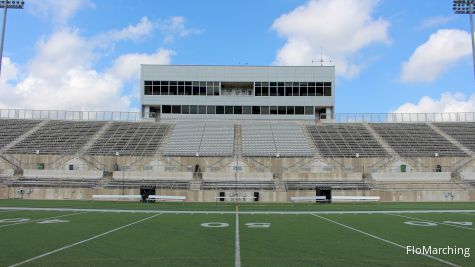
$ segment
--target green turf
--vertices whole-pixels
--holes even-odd
[[[0,266],[8,266],[77,242],[82,241],[125,225],[153,216],[149,219],[100,237],[35,260],[27,263],[23,266],[235,266],[235,214],[184,214],[90,212],[82,213],[75,211],[0,211]],[[453,246],[470,248],[472,254],[475,250],[475,212],[459,212],[455,213],[405,213],[399,215],[412,217],[407,218],[386,214],[328,214],[322,215],[296,214],[239,214],[241,266],[448,266],[442,262],[419,255],[407,255],[406,250],[374,238],[378,237],[405,246],[412,245],[417,246],[428,245],[439,247]],[[193,203],[177,204],[169,203],[153,204],[76,201],[45,201],[1,200],[0,206],[59,207],[131,209],[157,209],[222,210],[230,211],[236,208],[232,205],[222,205]],[[239,205],[240,210],[356,210],[473,209],[473,203],[381,203],[383,204],[281,205]],[[475,254],[467,258],[462,255],[433,255],[439,258],[461,266],[475,266]],[[421,226],[407,225],[407,221],[444,223],[449,222],[468,222],[473,223],[462,228],[451,225]],[[230,225],[222,228],[205,228],[200,225],[207,222],[222,222]],[[32,221],[19,224],[1,222],[1,219],[26,218]],[[54,224],[38,224],[44,219],[55,217],[68,222]],[[246,223],[270,223],[270,228],[249,228]],[[372,237],[329,221],[325,218],[373,235]]]

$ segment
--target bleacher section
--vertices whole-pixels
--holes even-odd
[[[233,156],[234,132],[234,123],[221,121],[219,122],[211,122],[177,122],[173,132],[170,137],[166,146],[163,152],[163,155],[168,156]]]
[[[84,122],[62,121],[49,121],[39,130],[35,132],[8,150],[6,153],[13,154],[35,154],[37,150],[40,155],[46,154],[50,155],[54,154],[59,155],[71,155],[75,153],[98,131],[99,131],[104,124],[104,122]]]
[[[4,147],[14,140],[22,135],[37,125],[41,121],[35,120],[30,120],[8,119],[0,119],[0,149]]]
[[[163,180],[143,180],[139,181],[125,180],[115,179],[105,185],[105,188],[129,188],[129,189],[133,188],[137,189],[141,187],[154,187],[157,189],[161,189],[184,190],[189,190],[190,185],[190,181]]]
[[[450,123],[434,123],[434,125],[449,135],[463,145],[475,153],[475,123],[458,123],[452,122]]]
[[[15,180],[10,182],[6,182],[9,186],[16,187],[70,187],[87,188],[91,188],[98,185],[100,181],[99,179],[71,179],[43,178],[39,179],[35,178],[23,178]]]
[[[109,129],[106,130],[91,147],[86,153],[91,155],[114,156],[118,152],[120,156],[151,156],[155,154],[161,141],[165,134],[169,125],[169,124],[146,123],[148,122],[139,123],[114,122]]]
[[[373,123],[369,125],[402,157],[434,157],[437,152],[439,157],[466,157],[468,155],[455,146],[432,129],[426,123]]]
[[[372,136],[362,124],[323,124],[325,125],[307,126],[307,129],[311,136],[315,144],[317,149],[323,157],[328,157],[341,158],[354,157],[358,154],[359,157],[386,157],[389,155],[385,150]]]
[[[241,127],[242,139],[242,152],[243,156],[284,157],[309,157],[313,155],[311,150],[308,146],[307,141],[299,125],[295,124],[248,123],[243,123]]]

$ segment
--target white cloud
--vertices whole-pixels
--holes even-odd
[[[423,96],[417,104],[411,103],[405,103],[392,112],[398,113],[437,113],[460,112],[475,112],[475,94],[471,94],[468,98],[464,93],[456,93],[446,92],[441,95],[439,99],[435,99],[428,96]]]
[[[38,42],[36,54],[25,67],[24,73],[19,73],[19,68],[9,60],[5,60],[3,80],[0,81],[0,108],[56,109],[77,110],[118,110],[122,111],[131,109],[131,98],[135,97],[136,92],[124,92],[126,83],[139,79],[140,63],[169,64],[174,51],[159,49],[153,54],[127,54],[117,57],[108,69],[101,71],[96,70],[95,63],[102,54],[96,52],[98,44],[93,39],[88,39],[80,35],[78,31],[69,29],[63,29]]]
[[[325,57],[330,58],[335,63],[337,74],[348,77],[352,77],[358,74],[364,63],[355,61],[351,58],[364,48],[375,43],[390,43],[388,34],[389,22],[381,18],[374,18],[370,15],[378,2],[377,0],[312,0],[306,4],[298,7],[292,11],[281,16],[273,22],[272,29],[277,31],[279,35],[287,39],[286,43],[277,53],[274,64],[281,65],[311,65],[312,61],[320,58],[321,47],[325,53]]]
[[[409,60],[403,63],[402,75],[401,79],[406,82],[431,82],[438,78],[442,74],[448,70],[461,60],[471,54],[471,47],[470,34],[462,30],[452,29],[442,29],[431,35],[425,43],[416,48]]]
[[[107,39],[108,41],[131,40],[135,41],[148,36],[151,35],[152,31],[154,30],[154,26],[147,17],[142,17],[139,23],[135,25],[130,25],[124,29],[118,30],[114,30],[102,35],[100,39]]]
[[[455,19],[455,16],[453,15],[449,16],[438,16],[426,18],[420,22],[418,26],[415,28],[420,30],[439,26],[444,25]]]
[[[175,36],[183,37],[200,34],[204,31],[202,29],[190,28],[185,25],[186,19],[181,16],[173,16],[165,20],[158,21],[157,25],[160,30],[165,36],[165,43],[171,43],[175,38]]]
[[[89,0],[28,0],[25,4],[25,8],[32,14],[40,16],[44,18],[53,18],[53,22],[57,23],[61,26],[65,25],[70,18],[79,10],[82,8],[92,8],[96,5]]]

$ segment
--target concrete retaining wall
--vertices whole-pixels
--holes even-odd
[[[372,173],[372,178],[376,181],[382,181],[380,182],[389,181],[412,182],[412,181],[417,182],[425,181],[430,182],[446,182],[450,181],[451,177],[451,172],[408,172],[404,173],[390,172],[382,172],[380,173]]]

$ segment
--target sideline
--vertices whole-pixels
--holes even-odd
[[[475,213],[475,210],[385,210],[387,211],[381,210],[373,211],[369,210],[363,211],[277,211],[239,211],[240,214],[249,215],[257,214],[258,215],[306,215],[321,214],[389,214],[434,213]],[[235,214],[237,211],[223,211],[183,210],[179,211],[167,210],[143,210],[121,209],[102,209],[68,208],[44,208],[22,207],[0,207],[0,211],[5,210],[30,211],[65,211],[88,212],[98,212],[121,213],[148,213],[153,214],[157,213],[164,214]]]

